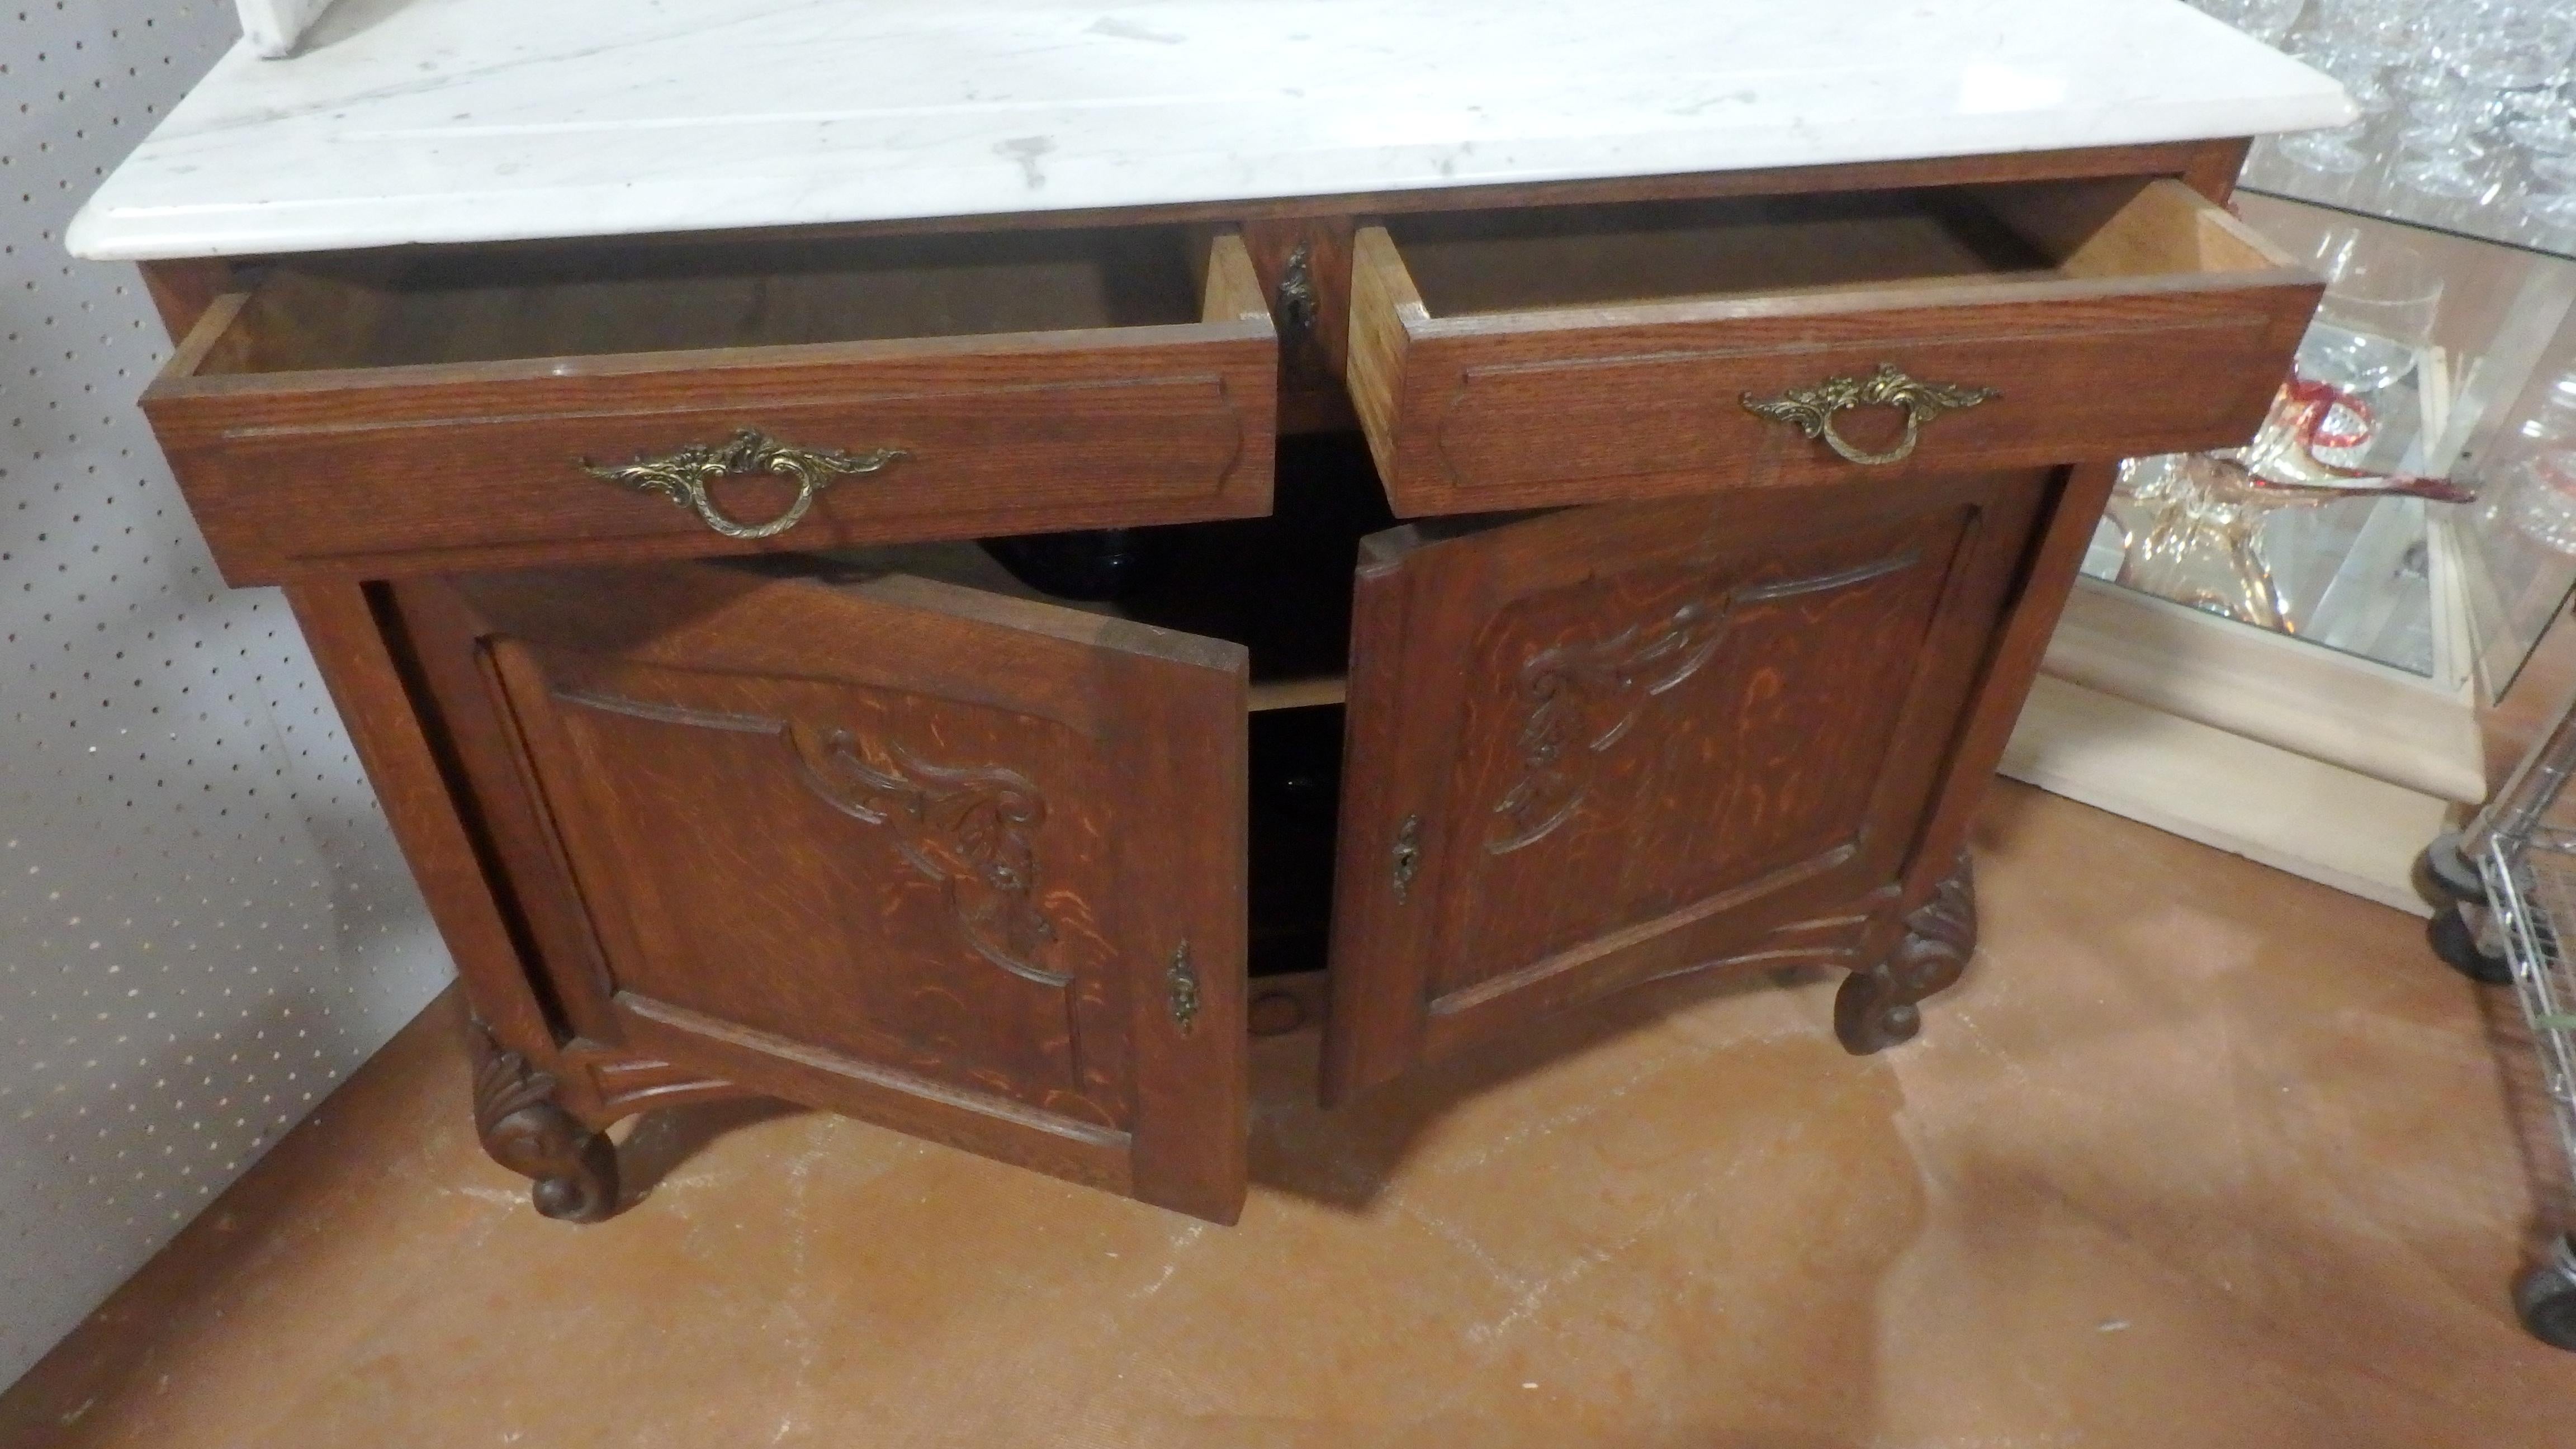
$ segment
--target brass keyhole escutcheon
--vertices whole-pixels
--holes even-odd
[[[1202,1006],[1201,983],[1192,960],[1189,943],[1185,938],[1172,954],[1166,971],[1167,1008],[1181,1034],[1188,1035]]]
[[[1409,813],[1400,824],[1393,852],[1391,872],[1391,883],[1396,901],[1401,904],[1406,902],[1421,865],[1421,816]]]

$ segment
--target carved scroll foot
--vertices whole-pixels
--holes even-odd
[[[1919,1002],[1957,982],[1976,944],[1977,926],[1971,860],[1963,849],[1952,873],[1938,885],[1932,897],[1905,917],[1906,934],[1884,959],[1847,977],[1836,998],[1835,1023],[1838,1039],[1852,1054],[1867,1055],[1913,1038],[1920,1026]]]
[[[533,1069],[524,1056],[503,1048],[478,1022],[467,1031],[475,1062],[474,1099],[476,1125],[484,1149],[497,1163],[532,1180],[533,1205],[545,1217],[584,1223],[601,1221],[614,1213],[618,1205],[618,1172],[614,1146],[605,1135],[588,1129],[554,1100],[558,1084],[551,1074]]]

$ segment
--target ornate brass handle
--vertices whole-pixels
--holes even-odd
[[[1822,438],[1839,456],[1858,465],[1879,465],[1902,461],[1914,452],[1922,427],[1944,413],[1971,408],[2001,395],[1996,389],[1921,382],[1910,377],[1892,364],[1882,363],[1870,377],[1833,376],[1814,388],[1791,389],[1776,399],[1759,399],[1749,392],[1741,394],[1741,405],[1757,415],[1793,424],[1810,439]],[[1872,453],[1855,448],[1835,430],[1834,414],[1858,406],[1894,406],[1905,414],[1902,440],[1887,451]]]
[[[582,457],[575,462],[592,476],[665,497],[677,505],[691,509],[709,529],[730,539],[759,540],[785,533],[802,520],[821,491],[842,477],[877,473],[908,454],[902,449],[878,449],[856,454],[786,445],[756,430],[742,429],[721,445],[694,444],[658,457],[641,456],[624,465],[597,465]],[[764,524],[743,524],[725,515],[711,499],[708,487],[720,478],[765,473],[795,480],[797,497],[783,513]]]

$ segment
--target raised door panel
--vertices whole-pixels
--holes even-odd
[[[500,673],[523,715],[544,713],[538,759],[605,788],[583,791],[581,841],[616,857],[614,984],[626,1008],[669,1021],[720,1022],[836,1049],[952,1088],[986,1093],[1077,1122],[1117,1128],[1131,1116],[1111,947],[1091,903],[1115,887],[1096,852],[1051,851],[1041,898],[1037,839],[1051,824],[1079,839],[1101,837],[1093,738],[1061,722],[820,682],[637,666],[503,641],[497,645]]]
[[[1377,537],[1363,554],[1354,642],[1341,866],[1337,879],[1327,1091],[1338,1098],[1425,1060],[1626,984],[1760,952],[1767,934],[1862,920],[1885,904],[1909,857],[2051,474],[2027,472],[1824,489],[1801,498],[1753,493],[1583,510],[1442,538],[1416,527]]]
[[[1219,1220],[1231,1220],[1243,1195],[1243,655],[1230,646],[899,575],[780,579],[720,565],[465,580],[490,682],[596,948],[551,984],[584,1035],[733,1081]]]

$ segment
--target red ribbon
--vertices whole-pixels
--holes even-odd
[[[2294,372],[2284,386],[2284,393],[2300,408],[2292,425],[2299,442],[2312,454],[2318,448],[2346,449],[2364,446],[2376,433],[2376,416],[2369,403],[2359,395],[2321,381],[2307,379]],[[2329,431],[2325,425],[2339,408],[2355,418],[2355,431]]]

